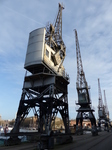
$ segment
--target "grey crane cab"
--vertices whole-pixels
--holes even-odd
[[[31,73],[35,73],[33,71],[37,68],[41,70],[42,67],[45,66],[50,68],[55,74],[60,75],[64,77],[65,77],[65,70],[62,64],[60,68],[61,58],[60,50],[59,52],[55,54],[55,52],[50,46],[46,44],[45,39],[46,29],[44,28],[40,28],[38,29],[37,29],[33,31],[29,34],[29,39],[28,43],[26,56],[24,68],[31,72]]]

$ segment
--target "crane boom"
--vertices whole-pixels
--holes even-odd
[[[104,91],[104,96],[105,108],[105,113],[107,118],[109,118],[109,110],[108,109],[106,97],[105,90]]]
[[[62,36],[62,10],[64,9],[63,4],[62,6],[59,2],[59,8],[58,12],[55,23],[54,27],[55,29],[55,36],[56,34],[55,38],[57,38],[54,40],[61,40]]]
[[[59,49],[59,47],[65,51],[66,47],[62,39],[62,10],[64,9],[63,4],[62,6],[59,2],[59,7],[58,12],[54,25],[52,24],[48,24],[46,28],[46,40],[47,44],[51,47],[57,52],[57,49]]]
[[[58,12],[54,25],[52,24],[48,24],[46,28],[46,37],[45,35],[47,45],[49,45],[55,52],[56,53],[52,54],[52,59],[56,67],[57,64],[58,66],[58,72],[59,70],[60,69],[65,58],[66,52],[66,47],[62,39],[62,10],[64,9],[63,4],[62,6],[59,2],[59,8]],[[60,59],[60,64],[59,62]]]
[[[99,110],[101,108],[103,108],[103,103],[101,90],[100,85],[100,79],[98,77],[98,91],[99,95],[98,93],[99,97],[99,100],[98,98],[99,102],[98,106]]]
[[[100,84],[100,79],[98,77],[98,98],[99,96],[98,101],[98,110],[99,120],[106,118],[105,117],[105,108],[103,104],[102,96]]]
[[[77,87],[78,87],[82,88],[87,86],[87,84],[84,71],[83,72],[83,68],[81,56],[79,43],[78,38],[77,30],[75,28],[75,35],[76,45],[76,49],[77,63]]]
[[[81,56],[79,43],[78,38],[77,30],[75,28],[75,34],[76,46],[76,50],[77,64],[77,79],[76,86],[78,94],[78,101],[86,103],[90,103],[90,98],[88,85],[85,77],[85,72],[84,74],[83,68]]]

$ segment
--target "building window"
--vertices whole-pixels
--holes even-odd
[[[53,63],[53,53],[51,51],[51,60]]]
[[[49,52],[46,48],[46,55],[49,59]]]

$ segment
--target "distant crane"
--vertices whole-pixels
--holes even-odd
[[[93,135],[97,135],[98,133],[96,127],[96,121],[95,117],[93,113],[94,110],[91,107],[91,102],[89,92],[90,87],[89,89],[85,76],[85,72],[84,74],[82,63],[80,49],[78,38],[77,32],[75,29],[75,35],[76,45],[76,49],[77,65],[77,78],[76,87],[78,95],[78,103],[76,103],[76,105],[80,105],[79,109],[77,111],[78,113],[76,119],[76,130],[78,130],[78,123],[80,122],[81,129],[82,129],[82,125],[83,119],[90,119],[92,125],[92,129],[95,129],[91,131]]]
[[[104,99],[105,105],[105,109],[106,121],[109,121],[109,110],[108,109],[106,97],[105,90],[104,91]]]
[[[99,122],[98,120],[99,131],[101,131],[101,124],[104,123],[102,122],[106,120],[105,107],[103,104],[102,96],[100,84],[100,80],[98,77],[98,115],[99,119],[98,117]]]
[[[105,122],[105,130],[109,131],[109,127],[108,129],[110,123],[109,120],[110,122],[109,117],[109,113],[107,104],[105,90],[104,91],[104,105],[103,103],[101,91],[100,84],[100,79],[98,79],[98,98],[99,96],[98,101],[98,109],[99,123],[98,121],[99,130],[101,130],[101,124]]]
[[[99,95],[98,102],[98,112],[99,118],[99,122],[101,122],[101,119],[105,119],[105,106],[104,108],[102,97],[100,83],[100,79],[98,77],[98,97]]]

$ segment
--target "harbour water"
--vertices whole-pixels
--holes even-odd
[[[9,132],[13,129],[9,127],[9,129],[8,127],[6,131],[4,127],[3,129],[2,125],[1,127],[0,125],[0,146],[4,145],[4,140],[5,140],[10,137],[6,137],[4,136],[5,132],[9,133]]]
[[[4,129],[2,127],[0,130],[0,146],[4,145],[4,141],[10,137],[4,135]],[[20,129],[20,132],[37,132],[37,130],[31,129]],[[27,137],[25,136],[18,136],[19,140],[20,138],[22,143],[23,142],[27,141]],[[9,132],[13,129],[12,128],[8,128],[7,133],[11,133]]]
[[[4,145],[4,141],[10,137],[4,135],[4,130],[5,129],[1,128],[0,133],[0,146],[3,146]],[[20,129],[20,132],[37,132],[37,130],[27,128],[23,129],[24,128]],[[25,135],[23,136],[18,136],[19,140],[20,138],[22,143],[23,142],[27,141],[27,137]],[[83,134],[91,134],[91,131],[84,131]],[[8,131],[6,132],[10,133],[10,132],[12,129],[13,128],[8,128]],[[60,131],[63,133],[64,133],[64,130]]]
[[[4,139],[0,139],[0,146],[4,145]]]

